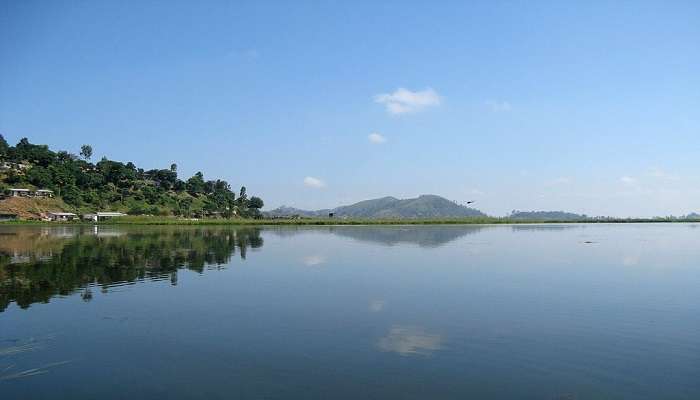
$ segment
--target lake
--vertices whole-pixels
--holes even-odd
[[[0,396],[4,399],[402,399],[700,399],[700,224],[582,224],[578,225],[257,227],[0,226]]]

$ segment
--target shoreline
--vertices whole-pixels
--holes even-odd
[[[700,223],[700,219],[643,218],[624,218],[573,220],[517,220],[505,218],[466,218],[444,219],[333,219],[326,218],[322,219],[206,219],[195,220],[161,217],[121,217],[110,220],[97,222],[87,221],[70,221],[64,222],[48,221],[20,220],[0,221],[0,226],[22,225],[61,226],[71,225],[78,226],[107,225],[168,225],[179,226],[202,225],[235,226],[250,226],[254,225],[263,226],[339,226],[346,225],[351,226],[374,225],[514,225],[537,224],[594,224],[675,223]]]

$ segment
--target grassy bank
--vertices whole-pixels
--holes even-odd
[[[677,223],[700,222],[700,219],[658,218],[614,218],[575,220],[527,220],[491,217],[451,218],[429,219],[358,219],[324,218],[315,219],[311,218],[297,219],[188,219],[172,217],[159,217],[127,216],[99,222],[100,225],[235,225],[241,226],[252,225],[300,226],[345,225],[425,225],[511,224],[575,223]],[[7,225],[55,225],[59,224],[66,225],[92,225],[94,222],[53,222],[31,221],[4,221],[0,224]]]

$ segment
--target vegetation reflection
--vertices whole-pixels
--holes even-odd
[[[99,284],[104,292],[112,285],[143,280],[168,280],[177,285],[177,270],[184,268],[202,273],[208,266],[221,266],[228,263],[237,251],[240,258],[245,259],[248,249],[262,247],[263,243],[259,228],[171,228],[162,227],[134,230],[96,229],[92,227],[29,228],[0,230],[0,312],[5,310],[13,301],[23,309],[36,302],[48,302],[53,296],[68,295],[81,291],[84,300],[89,301],[92,297],[91,287]]]

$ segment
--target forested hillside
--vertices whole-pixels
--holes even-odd
[[[14,146],[10,146],[0,134],[0,193],[7,195],[10,188],[49,189],[54,190],[58,201],[62,200],[68,208],[78,211],[113,210],[135,215],[170,215],[190,217],[217,216],[226,218],[237,217],[260,217],[263,200],[255,196],[249,197],[244,186],[236,193],[231,190],[231,185],[222,179],[206,180],[203,174],[199,172],[185,180],[178,178],[177,165],[173,163],[169,168],[144,170],[131,162],[125,163],[104,158],[95,163],[91,162],[93,150],[90,145],[83,145],[78,156],[67,151],[51,151],[47,145],[32,144],[25,138]]]
[[[362,201],[351,205],[341,206],[334,209],[327,209],[311,211],[298,209],[284,206],[265,213],[270,217],[276,217],[297,215],[303,217],[323,217],[332,212],[337,217],[377,219],[384,218],[392,219],[401,218],[449,218],[472,217],[485,217],[486,215],[479,210],[461,205],[436,195],[422,195],[416,198],[406,199],[399,199],[392,197],[386,197]]]

